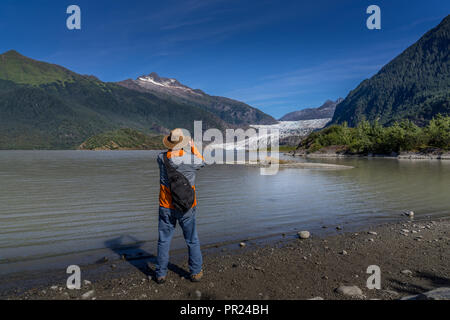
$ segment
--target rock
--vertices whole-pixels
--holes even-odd
[[[97,261],[97,263],[105,263],[109,260],[108,259],[106,256],[102,258]]]
[[[359,287],[355,286],[339,286],[335,291],[340,294],[348,296],[357,297],[359,297],[363,295],[363,293],[361,289]]]
[[[57,290],[58,288],[58,286],[54,285],[55,286],[51,286],[50,289],[53,290]]]
[[[343,250],[339,253],[342,255],[347,255],[348,254],[347,251]]]
[[[406,211],[403,213],[405,216],[412,217],[414,216],[414,212],[412,211]]]
[[[117,266],[114,264],[112,264],[111,267],[113,269],[115,269]]]
[[[338,226],[336,226],[336,230],[342,230],[342,227]]]
[[[94,290],[91,290],[87,292],[82,295],[81,298],[84,300],[90,299],[94,296],[95,292]]]
[[[320,297],[316,297],[308,299],[309,300],[324,300],[324,298]]]
[[[92,285],[92,282],[88,280],[85,280],[83,281],[84,285],[88,286]]]
[[[368,241],[370,242],[374,242],[374,239],[373,238],[369,238]]]
[[[371,231],[369,231],[368,234],[373,235],[377,235],[377,232]]]
[[[300,239],[308,239],[310,236],[310,232],[308,231],[302,231],[298,232],[298,235]]]
[[[450,287],[442,287],[424,293],[418,294],[420,295],[409,296],[401,298],[401,300],[450,300]]]
[[[246,245],[246,243],[245,242],[241,242],[239,245],[241,246],[239,247],[245,247]]]
[[[402,270],[401,273],[405,275],[411,276],[413,273],[411,270],[405,269],[406,270]]]
[[[195,294],[195,298],[198,300],[200,300],[202,295],[202,293],[198,290],[196,290],[194,294]]]
[[[405,233],[409,233],[410,231],[407,229],[401,229],[401,232]]]

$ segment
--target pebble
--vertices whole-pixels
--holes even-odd
[[[200,300],[202,295],[202,293],[198,290],[195,291],[195,296],[197,300]]]
[[[58,286],[54,285],[55,286],[51,286],[50,289],[53,290],[57,290],[58,288]]]
[[[245,247],[246,245],[246,243],[245,242],[241,242],[239,245],[241,246],[239,247]]]
[[[340,252],[340,254],[345,255],[349,254],[346,252],[348,251],[343,250]]]
[[[348,296],[362,296],[363,294],[362,290],[359,287],[355,286],[341,286],[336,289],[336,291],[337,293],[342,294]]]
[[[84,280],[83,282],[85,286],[86,285],[87,286],[92,285],[92,282],[88,280]]]
[[[342,230],[342,227],[338,226],[337,225],[336,230]]]
[[[414,273],[410,270],[406,269],[404,270],[402,270],[401,273],[405,275],[411,275]]]
[[[316,297],[308,299],[309,300],[324,300],[324,298],[320,297]]]
[[[401,232],[407,233],[411,232],[407,229],[402,229]]]
[[[412,217],[414,216],[414,212],[412,211],[406,211],[403,213],[405,216]]]
[[[310,236],[310,232],[308,231],[302,231],[298,233],[299,238],[302,239],[308,239]]]
[[[368,234],[373,235],[377,235],[377,232],[371,231],[369,231]]]
[[[89,299],[93,297],[95,292],[94,290],[91,290],[85,293],[80,297],[84,300],[85,300]]]
[[[374,242],[374,239],[373,238],[369,238],[368,241],[373,242]]]

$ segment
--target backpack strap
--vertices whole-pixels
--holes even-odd
[[[167,152],[165,152],[163,157],[164,163],[166,167],[168,174],[173,175],[173,174],[176,170],[170,163],[170,162],[167,156]]]

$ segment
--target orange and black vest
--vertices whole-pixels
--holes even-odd
[[[198,151],[195,147],[191,147],[191,152],[187,152],[183,150],[168,151],[167,156],[170,163],[175,169],[186,177],[194,190],[195,192],[195,183],[196,171],[203,167],[205,163],[203,156]],[[172,202],[172,198],[169,185],[166,166],[163,159],[165,152],[163,152],[158,155],[158,162],[160,170],[160,183],[159,206],[165,208],[174,209]],[[197,199],[195,195],[195,199],[192,207],[197,206]]]

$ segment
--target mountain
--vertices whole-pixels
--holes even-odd
[[[73,72],[60,66],[34,60],[23,56],[13,49],[0,56],[0,79],[7,80],[20,84],[24,84],[37,85],[54,82],[61,83],[79,80],[80,76]]]
[[[415,43],[386,65],[373,77],[364,81],[346,97],[344,101],[337,106],[332,123],[340,123],[347,122],[350,126],[354,126],[363,119],[371,121],[377,120],[384,125],[388,125],[400,119],[408,119],[420,125],[424,125],[434,116],[440,113],[444,115],[450,114],[450,64],[449,60],[450,46],[450,14],[436,27],[429,31]]]
[[[192,131],[194,120],[203,120],[203,129],[214,128],[221,130],[233,127],[238,123],[254,122],[261,123],[270,122],[271,117],[242,103],[231,100],[229,113],[220,114],[214,107],[207,108],[203,105],[144,90],[129,89],[115,83],[105,83],[93,76],[81,75],[60,66],[31,59],[15,51],[9,51],[0,55],[0,149],[74,149],[89,138],[103,133],[124,128],[129,128],[147,134],[163,134],[175,127],[182,127]],[[225,97],[216,101],[227,101]],[[181,87],[177,82],[174,86]]]
[[[323,119],[332,118],[334,114],[337,105],[343,101],[343,98],[339,98],[335,101],[327,100],[323,105],[317,108],[307,108],[302,110],[291,112],[283,116],[279,121],[293,121],[306,120]]]
[[[214,114],[226,122],[235,126],[244,126],[252,124],[272,124],[277,123],[275,119],[259,110],[239,101],[223,97],[209,95],[198,89],[193,89],[185,85],[181,84],[178,80],[174,79],[161,77],[154,72],[148,75],[139,77],[135,80],[130,79],[119,82],[117,84],[132,90],[154,94],[158,97],[180,103],[195,105],[205,110]]]

